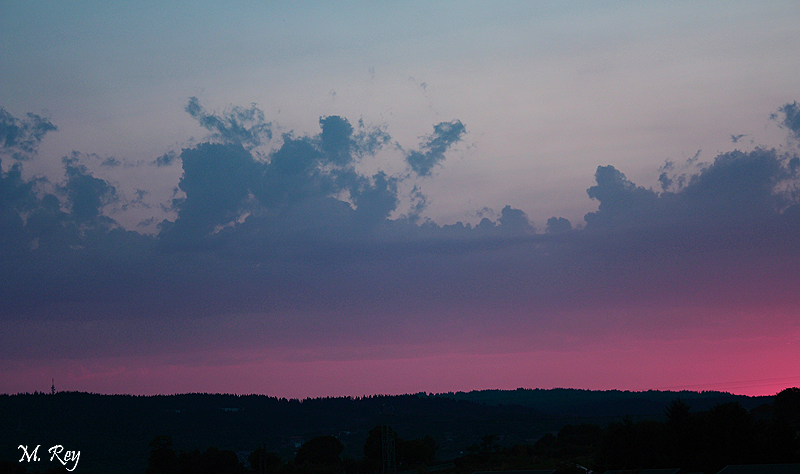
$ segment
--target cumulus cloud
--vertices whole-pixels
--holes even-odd
[[[56,126],[51,123],[49,119],[40,116],[29,112],[26,119],[18,119],[0,106],[0,151],[9,155],[16,160],[24,160],[29,159],[35,155],[40,143],[48,132],[57,130]]]
[[[79,163],[77,152],[69,156],[62,159],[65,167],[66,180],[62,188],[68,198],[71,205],[71,213],[75,220],[81,223],[86,223],[99,220],[111,221],[100,213],[103,207],[117,200],[116,189],[104,180],[92,176],[85,166]]]
[[[323,151],[329,156],[329,159],[333,164],[341,166],[349,164],[352,159],[353,147],[354,143],[352,139],[353,131],[352,125],[344,118],[337,116],[322,117],[319,121],[322,132],[320,136]]]
[[[673,186],[674,180],[663,173],[659,179],[664,190],[660,193],[636,185],[628,180],[625,175],[612,166],[598,166],[595,176],[596,184],[587,190],[589,197],[599,201],[598,211],[586,214],[587,229],[669,225],[685,225],[727,228],[755,225],[765,219],[776,219],[788,207],[796,203],[797,195],[789,191],[796,182],[798,175],[792,164],[797,157],[779,154],[775,149],[758,148],[750,152],[733,151],[718,155],[710,165],[704,167],[696,174],[681,177],[677,187]]]
[[[555,217],[555,216],[548,219],[546,223],[546,233],[550,234],[568,232],[572,230],[572,226],[571,222],[567,219],[562,217]]]
[[[528,216],[521,210],[512,208],[510,205],[506,205],[501,211],[501,216],[498,221],[502,228],[510,233],[525,234],[533,233],[535,229],[528,219]]]
[[[793,102],[784,105],[778,109],[778,113],[773,114],[772,117],[774,120],[778,120],[780,124],[788,129],[792,133],[795,138],[800,139],[800,106],[797,102]]]
[[[17,249],[25,245],[25,223],[21,216],[35,205],[36,201],[33,191],[33,183],[22,180],[22,167],[16,163],[9,168],[8,172],[3,172],[0,167],[0,239],[2,243],[0,247],[0,253],[7,255],[11,253],[13,249]]]
[[[113,157],[108,157],[101,162],[101,166],[116,167],[117,167],[123,164],[120,161]]]
[[[361,120],[355,129],[346,118],[328,115],[319,120],[321,133],[310,136],[296,136],[292,133],[284,133],[279,148],[258,159],[241,142],[205,143],[182,151],[183,175],[177,188],[183,194],[172,201],[172,209],[178,212],[177,220],[162,222],[159,238],[174,245],[180,242],[215,239],[238,239],[242,236],[262,235],[268,240],[276,235],[310,232],[317,233],[360,233],[387,220],[399,205],[398,184],[405,177],[389,175],[381,170],[369,176],[357,172],[355,165],[365,157],[373,155],[392,140],[383,127],[367,127]],[[421,192],[415,187],[416,209],[425,199]],[[170,162],[175,158],[166,155],[157,163]],[[208,116],[198,112],[202,121]],[[189,105],[199,106],[194,99]]]
[[[417,186],[411,192],[412,207],[407,214],[397,213],[403,180],[429,175],[466,131],[459,121],[439,123],[416,151],[402,155],[415,174],[361,173],[356,164],[392,141],[384,128],[352,124],[340,115],[319,118],[320,132],[309,135],[284,134],[278,147],[265,155],[254,154],[250,131],[241,138],[221,139],[234,128],[219,125],[198,105],[193,114],[221,136],[163,157],[163,166],[180,160],[183,170],[174,200],[163,204],[175,213],[175,218],[161,222],[156,236],[121,230],[102,210],[118,198],[115,186],[91,173],[77,153],[63,158],[64,177],[55,194],[46,194],[34,180],[24,180],[19,162],[0,175],[0,260],[0,298],[15,304],[0,308],[0,317],[14,319],[42,313],[77,318],[102,316],[176,319],[229,314],[282,315],[278,326],[295,330],[325,321],[346,333],[377,325],[380,318],[429,318],[431,324],[452,322],[467,316],[547,325],[562,324],[555,314],[634,306],[693,307],[740,304],[763,305],[779,296],[781,302],[794,302],[800,241],[800,158],[770,148],[722,153],[704,167],[692,166],[678,174],[674,165],[664,165],[660,191],[637,185],[611,164],[599,166],[586,195],[599,203],[597,211],[586,214],[584,227],[553,216],[540,233],[523,210],[507,205],[497,214],[486,209],[479,224],[440,225],[420,217],[427,199]]]
[[[448,122],[442,122],[434,126],[434,131],[431,135],[427,136],[419,146],[419,150],[415,150],[408,153],[406,157],[406,161],[413,171],[421,176],[430,176],[433,168],[445,160],[445,152],[454,144],[460,141],[466,132],[465,126],[458,120]]]
[[[390,143],[391,137],[386,131],[385,126],[367,126],[360,118],[358,124],[358,131],[353,135],[354,148],[357,154],[361,157],[374,155],[382,148]]]
[[[174,222],[162,224],[162,234],[186,240],[204,236],[213,232],[217,226],[224,226],[239,218],[244,203],[248,196],[250,185],[256,166],[253,156],[239,144],[221,144],[203,143],[194,148],[182,150],[181,157],[184,172],[177,187],[186,195],[173,200],[173,208],[179,212],[177,218]]]
[[[170,151],[152,161],[151,164],[155,165],[159,167],[170,166],[176,161],[179,156],[175,151]]]
[[[626,178],[624,174],[619,171],[613,165],[598,166],[595,176],[596,184],[587,190],[588,197],[600,201],[598,211],[586,214],[584,218],[587,223],[587,228],[627,225],[635,225],[645,219],[649,219],[653,214],[657,196],[654,191],[637,186]]]
[[[268,140],[272,138],[272,124],[265,121],[265,114],[252,103],[251,108],[233,107],[222,114],[209,113],[201,106],[197,97],[191,97],[185,109],[195,119],[205,128],[212,132],[212,137],[228,143],[240,144],[246,147],[252,147],[259,146],[264,138]]]

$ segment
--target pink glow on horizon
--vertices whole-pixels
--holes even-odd
[[[0,371],[0,392],[9,393],[48,391],[53,377],[58,390],[119,394],[151,395],[196,392],[249,394],[253,393],[290,398],[308,398],[328,396],[358,396],[378,394],[434,393],[488,389],[543,388],[574,388],[598,390],[714,390],[746,395],[773,395],[785,388],[800,385],[800,369],[787,368],[786,364],[800,359],[800,343],[795,335],[777,338],[732,339],[711,342],[698,339],[673,340],[603,341],[605,345],[588,342],[581,348],[563,352],[554,350],[511,353],[450,353],[416,357],[410,353],[404,358],[294,361],[254,360],[218,365],[211,358],[205,363],[161,363],[154,357],[129,357],[88,360],[30,361],[15,364]]]

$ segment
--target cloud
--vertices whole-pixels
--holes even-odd
[[[186,195],[173,201],[173,208],[179,212],[177,218],[174,222],[162,224],[162,235],[167,239],[191,240],[211,234],[219,226],[225,226],[239,218],[249,193],[250,184],[257,167],[252,155],[239,144],[221,144],[203,143],[192,149],[186,149],[180,154],[184,172],[177,187]]]
[[[236,106],[226,111],[221,115],[209,113],[201,106],[197,97],[191,97],[185,109],[195,119],[205,128],[212,132],[212,138],[228,143],[239,144],[245,147],[250,148],[261,145],[263,137],[268,140],[272,138],[272,129],[271,123],[265,121],[264,113],[253,104],[248,108]]]
[[[40,143],[48,132],[58,130],[48,119],[32,113],[27,113],[27,119],[18,119],[0,106],[0,152],[9,155],[16,160],[28,160],[36,154]]]
[[[157,236],[123,230],[103,212],[117,197],[116,188],[81,164],[82,154],[63,158],[64,178],[55,188],[62,194],[46,194],[36,181],[24,179],[18,162],[0,176],[0,284],[0,299],[14,303],[0,307],[0,319],[19,320],[32,316],[77,321],[116,318],[146,322],[157,319],[163,328],[178,320],[185,331],[171,335],[179,347],[190,347],[195,336],[211,341],[241,314],[260,323],[249,330],[231,329],[231,334],[249,333],[245,345],[345,344],[356,340],[446,337],[455,328],[469,325],[487,331],[540,334],[572,330],[602,333],[614,330],[613,318],[628,318],[619,325],[657,332],[672,327],[663,314],[702,314],[720,309],[796,307],[800,248],[800,158],[771,148],[721,154],[706,166],[664,164],[660,191],[637,185],[612,165],[599,166],[586,196],[599,202],[597,211],[586,214],[584,227],[553,216],[539,232],[524,211],[506,204],[498,214],[486,208],[479,224],[440,225],[420,217],[427,200],[413,180],[441,164],[446,150],[466,133],[460,121],[439,124],[419,148],[433,157],[413,174],[363,173],[357,165],[392,140],[382,127],[354,126],[343,116],[320,117],[320,131],[309,135],[284,134],[275,150],[260,155],[241,140],[214,140],[189,147],[161,161],[172,163],[180,158],[183,172],[173,200],[163,203],[176,217],[161,222]],[[172,350],[154,343],[165,335],[131,334],[127,343],[156,352]],[[412,201],[408,214],[399,213],[401,184],[410,184]],[[114,344],[105,341],[102,350],[113,351]],[[686,324],[706,324],[700,316]],[[124,333],[105,336],[126,340]]]
[[[281,146],[259,160],[240,143],[205,143],[182,151],[183,174],[177,189],[185,195],[174,200],[171,207],[179,213],[175,222],[162,222],[160,239],[174,244],[202,239],[237,239],[239,234],[282,235],[322,228],[326,232],[340,232],[348,226],[374,225],[387,219],[398,206],[398,183],[401,178],[380,171],[368,177],[357,172],[354,165],[366,156],[372,155],[392,140],[382,127],[366,127],[360,120],[357,132],[347,119],[337,116],[327,116],[320,119],[321,134],[313,136],[295,136],[291,133],[283,134]],[[338,200],[344,194],[350,202]]]
[[[22,217],[27,212],[36,205],[36,198],[33,192],[33,183],[22,179],[22,166],[18,163],[14,163],[7,172],[3,172],[0,166],[0,243],[0,254],[9,256],[14,250],[24,247],[27,242],[25,230],[25,222]]]
[[[358,132],[353,137],[356,152],[360,157],[374,155],[382,148],[390,143],[391,139],[390,135],[385,131],[385,126],[366,126],[361,118],[358,122]]]
[[[780,124],[788,129],[792,133],[795,138],[800,139],[800,105],[796,102],[792,102],[784,105],[778,109],[778,113],[772,114],[771,118],[774,120],[779,120]],[[784,117],[780,120],[780,113]]]
[[[648,219],[652,216],[657,199],[656,193],[652,191],[636,185],[627,179],[624,174],[611,165],[598,166],[595,175],[596,184],[587,190],[588,197],[600,201],[598,211],[586,214],[584,218],[589,229],[597,227],[611,227],[637,225],[642,219]]]
[[[568,232],[572,230],[572,226],[571,222],[567,219],[562,217],[552,217],[547,220],[546,227],[546,233],[554,234],[559,233]]]
[[[173,165],[172,164],[176,161],[179,156],[175,151],[170,151],[157,158],[150,163],[160,167]]]
[[[506,205],[501,212],[501,216],[498,221],[502,229],[507,232],[513,234],[529,234],[534,232],[534,228],[529,221],[527,215],[521,210],[512,208],[510,205]]]
[[[749,152],[735,151],[719,154],[711,164],[703,167],[695,174],[670,179],[664,171],[659,179],[664,190],[660,193],[637,186],[612,166],[599,166],[595,176],[597,184],[588,189],[588,196],[600,202],[598,211],[586,214],[587,229],[675,225],[689,225],[707,228],[728,228],[757,225],[764,220],[777,219],[785,209],[797,202],[797,193],[792,191],[797,184],[798,173],[792,164],[797,162],[795,156],[781,154],[775,149],[758,148]]]
[[[62,158],[65,167],[66,181],[62,187],[71,205],[71,215],[78,223],[85,223],[98,221],[111,222],[110,218],[105,217],[101,213],[103,207],[117,200],[116,189],[104,180],[94,177],[85,166],[79,163],[78,153]]]
[[[353,131],[352,125],[344,118],[337,116],[322,117],[319,121],[322,132],[320,136],[322,150],[328,155],[329,159],[333,164],[341,166],[347,165],[351,163],[354,143],[352,139]]]
[[[682,193],[695,212],[707,218],[724,219],[729,222],[739,224],[743,221],[757,220],[761,217],[776,215],[795,199],[791,196],[777,189],[780,183],[797,178],[789,168],[789,157],[779,155],[775,149],[757,149],[751,152],[734,151],[718,155],[710,166],[691,179]]]
[[[411,202],[412,203],[411,208],[408,214],[408,219],[413,223],[417,223],[428,204],[427,198],[421,190],[419,185],[415,184],[410,194]]]
[[[659,193],[633,184],[620,172],[612,167],[599,166],[596,175],[597,185],[589,189],[589,195],[601,202],[598,211],[587,214],[585,230],[570,234],[577,252],[591,258],[593,270],[603,277],[603,284],[593,283],[586,288],[607,288],[600,296],[610,305],[650,304],[662,308],[695,308],[690,312],[761,311],[772,305],[785,308],[789,301],[797,301],[788,288],[800,281],[790,268],[798,263],[800,224],[798,217],[798,175],[791,165],[797,157],[783,154],[773,149],[756,149],[750,152],[735,151],[718,155],[711,164],[689,177],[683,188]]]
[[[398,179],[388,176],[383,172],[378,172],[369,180],[364,180],[356,187],[349,189],[356,207],[354,214],[354,218],[358,222],[375,223],[379,223],[388,219],[390,214],[395,210],[399,202],[397,195],[398,193],[397,187]]]
[[[319,121],[322,131],[319,137],[321,144],[321,148],[330,163],[337,166],[346,166],[364,157],[373,155],[390,143],[392,137],[381,127],[367,127],[361,119],[358,123],[358,130],[356,134],[353,127],[347,119],[337,116],[321,117]]]
[[[430,176],[433,168],[445,160],[445,153],[449,147],[461,140],[466,131],[465,127],[458,119],[450,122],[442,122],[435,125],[433,134],[427,136],[423,142],[419,144],[419,150],[409,152],[406,157],[406,161],[413,171],[421,176]]]
[[[108,157],[101,162],[101,166],[116,167],[120,166],[122,164],[120,161],[113,157]]]

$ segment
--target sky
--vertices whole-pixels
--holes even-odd
[[[0,2],[0,393],[58,390],[143,394],[199,392],[257,393],[290,398],[527,388],[717,390],[766,396],[800,383],[800,65],[800,5],[795,2],[279,2]]]

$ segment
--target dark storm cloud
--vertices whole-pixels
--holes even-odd
[[[0,106],[0,150],[17,160],[29,159],[36,154],[39,145],[46,133],[58,129],[49,120],[33,113],[27,113],[27,119],[18,119]]]
[[[661,192],[637,185],[612,165],[599,166],[587,194],[600,204],[576,230],[567,219],[551,217],[540,234],[523,211],[506,205],[499,214],[486,210],[479,224],[438,225],[419,216],[427,200],[418,187],[412,189],[410,214],[393,218],[399,206],[401,183],[417,176],[358,173],[358,161],[392,142],[385,129],[352,124],[342,116],[321,117],[319,133],[310,136],[283,135],[280,146],[267,154],[255,154],[242,139],[219,140],[183,149],[179,155],[183,170],[174,200],[164,205],[176,213],[175,220],[163,220],[155,237],[122,230],[102,210],[117,198],[116,188],[83,167],[79,153],[65,157],[61,195],[47,194],[22,176],[19,162],[0,175],[1,300],[14,302],[0,309],[2,319],[42,315],[61,318],[131,318],[175,320],[238,313],[299,315],[280,323],[292,330],[326,324],[356,332],[394,317],[423,318],[426,324],[447,323],[448,314],[479,314],[502,326],[523,318],[551,325],[548,314],[645,305],[682,306],[765,304],[770,301],[795,302],[800,251],[800,158],[769,149],[723,153],[705,167],[664,165]],[[464,125],[457,121],[437,125],[417,153],[430,156],[410,165],[419,176],[427,175],[464,133]],[[209,117],[194,99],[189,104],[201,121]]]
[[[461,140],[466,131],[465,127],[458,119],[450,122],[442,122],[434,126],[434,132],[426,138],[419,146],[419,150],[412,151],[407,154],[406,159],[408,164],[414,172],[421,176],[429,176],[433,168],[445,160],[445,153],[449,147]]]

